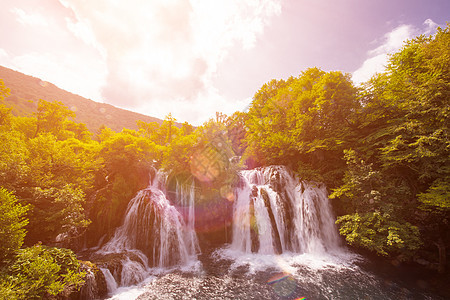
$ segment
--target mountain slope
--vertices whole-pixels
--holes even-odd
[[[0,79],[4,81],[5,86],[11,90],[10,96],[5,99],[5,104],[13,108],[13,114],[19,116],[28,116],[36,112],[38,99],[42,99],[48,101],[59,101],[61,102],[76,113],[75,121],[86,124],[87,128],[92,132],[96,132],[100,126],[104,125],[119,133],[124,128],[137,129],[136,121],[141,120],[145,122],[156,122],[161,124],[162,120],[157,118],[144,115],[115,107],[111,105],[93,101],[71,93],[59,88],[51,83],[45,82],[40,79],[0,66]]]

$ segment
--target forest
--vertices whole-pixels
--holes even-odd
[[[220,113],[197,128],[187,123],[180,124],[169,114],[162,123],[138,121],[138,130],[124,129],[118,133],[105,126],[92,133],[83,123],[74,122],[75,113],[56,99],[40,100],[33,116],[14,116],[2,100],[10,94],[8,88],[0,80],[0,241],[0,299],[31,299],[67,297],[82,286],[86,275],[85,266],[90,262],[80,261],[75,254],[83,248],[97,245],[102,237],[111,237],[122,221],[129,200],[141,189],[148,185],[149,175],[156,169],[163,169],[176,178],[198,178],[204,198],[226,198],[231,201],[237,170],[273,165],[285,165],[304,179],[325,183],[336,215],[339,233],[349,246],[401,262],[416,262],[427,266],[443,276],[448,276],[447,250],[450,245],[450,143],[449,137],[450,110],[450,25],[431,36],[419,36],[405,43],[402,49],[391,56],[385,70],[360,86],[353,84],[350,75],[337,71],[326,71],[313,67],[303,71],[298,76],[268,81],[256,92],[248,110],[228,116]]]

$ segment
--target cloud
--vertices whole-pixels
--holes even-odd
[[[389,32],[384,35],[383,43],[376,48],[369,51],[368,54],[369,58],[367,58],[359,69],[353,72],[352,80],[356,83],[360,83],[364,82],[368,80],[375,74],[383,71],[388,60],[388,55],[400,49],[405,41],[412,38],[415,32],[414,28],[410,25],[401,25]]]
[[[106,52],[104,48],[98,43],[88,23],[72,18],[67,17],[65,18],[67,29],[74,34],[75,37],[83,41],[87,45],[92,47],[98,51],[104,59],[106,56]]]
[[[187,121],[196,126],[200,125],[211,118],[215,118],[215,112],[221,112],[225,114],[230,115],[236,111],[245,111],[251,102],[251,98],[231,101],[222,95],[218,90],[213,87],[211,87],[200,92],[199,95],[188,103],[182,98],[165,101],[161,99],[157,100],[165,105],[156,105],[152,102],[143,102],[137,107],[138,111],[145,111],[154,116],[156,115],[162,118],[166,116],[170,113],[176,119],[181,122]]]
[[[139,0],[121,1],[97,0],[88,2],[80,0],[59,0],[63,5],[74,12],[75,19],[68,21],[68,27],[72,32],[86,43],[95,47],[104,54],[108,72],[105,84],[102,89],[103,100],[112,104],[135,110],[139,107],[171,107],[175,116],[185,113],[184,120],[195,121],[191,107],[196,107],[205,114],[212,113],[204,108],[222,110],[219,105],[227,105],[231,100],[226,101],[212,85],[213,77],[232,47],[238,44],[244,49],[252,48],[261,33],[272,17],[281,13],[281,0],[251,0],[247,1],[231,0],[212,1],[208,0],[184,0],[150,1]],[[143,112],[152,116],[152,110]],[[157,108],[162,111],[167,108]]]
[[[11,9],[11,12],[17,16],[17,21],[22,24],[24,25],[37,26],[43,26],[48,27],[48,24],[44,16],[36,12],[27,12],[19,8],[15,7]]]
[[[4,59],[8,58],[9,55],[8,55],[7,51],[1,48],[0,49],[0,61]]]
[[[353,72],[352,78],[355,83],[360,83],[368,81],[371,77],[377,73],[383,72],[388,61],[389,55],[400,50],[406,41],[411,39],[418,35],[423,34],[429,35],[434,33],[439,26],[430,19],[427,19],[423,24],[425,28],[417,28],[411,25],[400,25],[384,35],[381,45],[367,52],[368,58],[365,60],[360,68]]]
[[[440,26],[432,20],[430,19],[426,19],[423,24],[426,26],[425,30],[423,34],[430,35],[428,34],[433,34],[437,29]]]

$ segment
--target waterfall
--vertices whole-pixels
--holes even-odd
[[[357,255],[345,250],[341,244],[328,198],[326,188],[323,184],[301,181],[282,165],[241,171],[239,185],[234,189],[233,206],[232,243],[207,255],[202,255],[202,272],[179,272],[167,273],[175,266],[200,264],[197,258],[199,246],[195,231],[194,184],[181,184],[175,180],[168,199],[166,188],[166,176],[158,172],[149,187],[139,192],[129,203],[123,225],[117,229],[114,236],[97,253],[102,256],[98,264],[104,276],[105,286],[111,299],[307,299],[413,299],[415,290],[411,292],[402,285],[359,267],[363,260]],[[93,271],[86,276],[90,282],[82,295],[82,299],[95,294]],[[424,295],[419,291],[417,299],[436,299]]]
[[[196,261],[200,249],[194,228],[195,224],[194,203],[194,186],[177,186],[176,196],[177,202],[181,203],[179,210],[168,200],[165,188],[167,178],[163,172],[157,172],[149,186],[141,191],[129,202],[123,224],[116,231],[114,235],[97,253],[103,255],[121,254],[121,272],[112,272],[122,287],[142,282],[148,274],[149,268],[165,268],[175,266],[184,266]],[[189,212],[184,217],[178,210]]]
[[[117,289],[117,284],[114,278],[109,269],[105,268],[100,268],[100,269],[103,274],[104,275],[107,286],[107,289],[108,295],[112,295]]]
[[[189,248],[197,252],[200,252],[199,244],[195,230],[195,185],[193,180],[190,185],[186,185],[180,184],[177,180],[176,189],[176,198],[175,200],[178,205],[178,210],[182,210],[186,226],[185,242],[188,247]]]
[[[340,242],[331,208],[328,202],[326,187],[322,184],[310,183],[299,180],[294,176],[283,166],[273,166],[251,170],[240,171],[241,185],[236,191],[236,199],[234,205],[232,249],[246,253],[273,254],[280,254],[285,252],[306,253],[325,253],[340,249]]]

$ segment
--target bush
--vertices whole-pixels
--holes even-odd
[[[68,294],[72,291],[79,288],[84,282],[85,273],[80,271],[80,265],[74,253],[70,250],[43,246],[39,244],[31,247],[19,250],[15,261],[9,266],[7,275],[0,287],[0,292],[7,294],[13,299],[37,299],[48,298],[59,294],[64,291]]]

